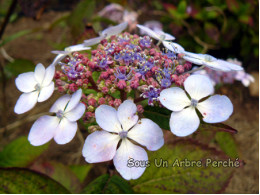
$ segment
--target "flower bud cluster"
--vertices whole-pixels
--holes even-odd
[[[86,111],[84,120],[89,122],[94,121],[94,112],[97,107],[103,104],[109,105],[116,108],[126,99],[130,96],[133,98],[131,94],[135,94],[134,98],[142,100],[147,99],[149,105],[153,105],[158,99],[161,90],[171,87],[174,84],[181,87],[189,74],[184,73],[192,68],[191,64],[182,59],[182,56],[170,51],[164,49],[161,52],[160,47],[153,44],[152,39],[148,36],[143,37],[125,32],[116,36],[112,36],[108,39],[103,39],[97,47],[91,51],[91,54],[74,52],[71,56],[65,59],[64,62],[60,62],[61,67],[61,71],[56,71],[55,78],[58,91],[64,93],[73,93],[79,88],[83,89],[85,96],[83,96],[83,101],[86,106]],[[138,112],[143,112],[143,106],[138,106]]]

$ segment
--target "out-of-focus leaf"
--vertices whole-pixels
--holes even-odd
[[[214,24],[207,22],[206,21],[204,28],[207,35],[213,40],[215,41],[213,42],[218,42],[220,34],[218,29]]]
[[[85,165],[70,165],[69,167],[72,171],[77,177],[80,181],[81,182],[85,181],[84,180],[87,176],[92,167],[91,165],[87,164]]]
[[[180,3],[178,5],[177,9],[178,13],[183,14],[187,13],[186,12],[186,10],[187,4],[185,0],[184,0],[180,1]]]
[[[167,109],[154,106],[155,107],[150,106],[146,106],[144,109],[143,115],[147,118],[148,118],[155,122],[156,123],[163,129],[169,130],[170,129],[169,125],[169,121],[171,113],[171,111],[167,110]]]
[[[2,151],[0,153],[0,167],[22,167],[26,166],[32,162],[38,157],[45,151],[47,150],[48,146],[48,144],[47,144],[40,146],[32,146],[27,139],[27,137],[23,136],[13,141],[4,147]]]
[[[7,194],[48,194],[59,193],[66,194],[70,192],[60,184],[47,176],[33,171],[24,169],[16,168],[0,168],[0,193]]]
[[[76,37],[80,35],[80,34],[84,32],[85,22],[90,22],[94,14],[96,2],[95,0],[81,0],[72,12],[68,19],[68,24],[71,30],[72,35]]]
[[[146,168],[145,172],[139,179],[130,181],[132,185],[133,189],[136,193],[156,193],[160,194],[173,193],[180,193],[184,194],[193,193],[214,193],[221,192],[227,185],[232,175],[235,168],[225,167],[214,167],[212,163],[215,160],[218,161],[228,160],[225,154],[207,146],[188,140],[190,141],[182,141],[176,142],[172,145],[163,147],[159,150],[155,152],[151,152],[148,154],[150,162],[150,167]],[[191,161],[196,162],[193,166],[191,166]],[[201,166],[197,163],[201,161]],[[209,163],[210,159],[211,163]]]
[[[91,194],[99,194],[103,193],[108,194],[129,194],[133,193],[133,191],[127,182],[123,179],[116,175],[115,175],[111,177],[107,174],[106,174],[99,177],[93,181],[83,189],[82,193]]]
[[[11,35],[10,35],[3,39],[4,40],[0,42],[0,47],[4,46],[5,44],[18,38],[28,34],[32,32],[32,30],[24,30],[20,31]]]
[[[22,73],[32,71],[34,71],[35,65],[32,61],[24,59],[15,59],[14,61],[7,64],[4,68],[5,72],[7,76],[8,77],[17,76]]]
[[[221,150],[225,152],[229,157],[234,158],[234,159],[239,157],[237,149],[237,146],[233,136],[229,133],[225,132],[217,132],[215,136],[216,141],[221,149]]]
[[[50,177],[61,184],[72,193],[76,193],[80,192],[80,182],[76,175],[73,172],[69,167],[57,162],[45,162],[41,163],[37,163],[33,164],[30,168],[33,170],[49,176]]]

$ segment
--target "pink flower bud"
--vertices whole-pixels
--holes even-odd
[[[96,66],[94,61],[90,61],[88,64],[90,68],[94,69]]]
[[[178,75],[173,74],[172,76],[171,74],[171,80],[172,82],[176,82],[178,79]]]
[[[97,101],[93,98],[92,98],[88,100],[88,105],[95,106],[96,102]]]
[[[184,66],[180,65],[179,64],[176,68],[177,73],[180,74],[181,74],[185,71]]]
[[[119,107],[122,102],[120,99],[115,99],[114,101],[114,105],[115,107]]]
[[[192,64],[191,63],[186,61],[186,63],[184,65],[185,70],[190,70],[192,68]]]
[[[101,93],[106,93],[104,94],[108,93],[109,90],[108,87],[103,87],[101,91],[103,92]]]
[[[111,100],[108,102],[109,106],[112,106],[113,108],[114,104],[114,102],[115,101]]]
[[[98,102],[100,105],[105,104],[106,100],[104,97],[100,97],[102,98],[99,98]]]
[[[75,83],[71,83],[73,84],[69,84],[69,89],[72,93],[73,92],[77,91],[78,87]]]
[[[137,110],[139,113],[143,113],[144,111],[143,106],[141,105],[137,105]]]
[[[60,86],[58,86],[58,90],[61,94],[62,93],[65,91],[64,87]]]
[[[76,82],[76,85],[81,86],[83,85],[83,80],[82,79],[78,79]]]
[[[92,72],[90,71],[86,71],[86,76],[87,78],[92,76]]]
[[[117,84],[118,88],[121,89],[125,88],[126,86],[126,82],[124,80],[120,80]]]
[[[102,72],[100,76],[100,78],[105,79],[107,79],[109,77],[109,73],[107,72]]]
[[[139,81],[137,80],[132,80],[130,84],[131,88],[136,89],[139,85]]]

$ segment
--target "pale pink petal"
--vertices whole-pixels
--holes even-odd
[[[65,54],[58,54],[53,61],[51,65],[56,66],[56,64],[57,64],[66,57],[68,52],[65,52]]]
[[[15,80],[16,87],[22,92],[26,93],[31,92],[35,90],[35,86],[37,85],[37,82],[34,77],[34,72],[26,72],[28,73],[23,73],[18,76]]]
[[[199,117],[198,117],[194,107],[190,107],[178,112],[174,112],[171,114],[170,123],[170,127],[173,134],[180,137],[187,136],[191,134],[197,130],[199,126],[200,122]]]
[[[55,67],[54,65],[50,65],[50,66],[46,68],[44,79],[42,85],[43,87],[44,85],[44,87],[49,85],[52,81],[55,73]]]
[[[224,66],[230,69],[230,71],[243,71],[244,70],[242,66],[232,63],[229,62],[224,60],[218,59],[217,61],[220,66],[223,67]]]
[[[43,81],[45,73],[45,67],[40,63],[38,64],[37,64],[35,69],[34,76],[36,81],[41,85]]]
[[[173,35],[166,33],[164,33],[165,37],[165,40],[168,41],[175,40],[175,37]]]
[[[188,56],[184,56],[183,59],[185,59],[187,61],[197,65],[203,65],[205,62],[203,60],[195,58]]]
[[[65,48],[65,51],[73,52],[78,51],[88,50],[92,48],[88,47],[86,47],[85,44],[78,44],[76,45],[75,45]]]
[[[139,24],[135,25],[142,30],[148,35],[157,40],[161,40],[159,35],[155,32],[149,28]]]
[[[70,52],[69,51],[57,50],[53,50],[55,51],[51,51],[51,53],[59,55],[60,54],[68,55]]]
[[[123,130],[127,131],[128,130],[136,124],[138,120],[137,109],[136,105],[130,100],[125,100],[119,107],[117,113],[117,117],[123,128]]]
[[[31,129],[29,134],[28,139],[31,144],[35,146],[39,146],[44,144],[51,140],[53,137],[59,122],[59,120],[58,118],[53,116],[49,116],[45,115],[36,120]]]
[[[73,93],[69,102],[67,106],[65,111],[68,112],[76,107],[80,101],[80,100],[82,96],[82,90],[80,89],[78,90],[74,93]]]
[[[188,107],[191,103],[190,99],[187,96],[184,90],[180,88],[176,87],[172,87],[172,88],[165,89],[162,91],[161,91],[159,99],[162,105],[166,107],[168,109],[174,111],[179,111],[186,107],[187,105]]]
[[[176,53],[183,53],[185,51],[183,47],[180,45],[174,42],[164,41],[162,42],[165,47],[169,50]]]
[[[86,108],[84,104],[83,103],[79,103],[75,108],[70,111],[66,113],[65,112],[65,117],[70,121],[72,121],[70,122],[76,121],[80,119],[84,113]]]
[[[103,162],[107,161],[112,160],[115,155],[117,146],[120,139],[119,135],[112,134],[108,132],[104,131],[95,131],[88,136],[86,140],[83,148],[82,153],[88,163],[94,163]]]
[[[38,91],[34,91],[34,92],[27,93],[23,93],[19,98],[17,101],[17,102],[14,108],[14,112],[18,114],[22,114],[30,110],[36,105],[38,97],[39,92]]]
[[[105,105],[101,105],[96,109],[95,113],[96,121],[100,127],[104,130],[111,132],[117,132],[117,133],[121,131],[122,130],[121,125],[117,117],[117,112],[113,107]]]
[[[95,37],[97,38],[92,38],[84,41],[85,46],[90,46],[98,44],[104,37]]]
[[[144,118],[145,119],[142,119],[128,132],[127,137],[128,137],[142,145],[147,147],[148,150],[153,151],[157,150],[162,147],[164,143],[164,139],[162,129],[155,123],[152,120]]]
[[[228,119],[232,113],[233,111],[233,106],[231,102],[227,96],[221,95],[215,95],[208,98],[208,99],[202,102],[198,103],[197,107],[198,109],[201,113],[203,117],[203,120],[208,123],[215,123],[222,122]]]
[[[54,82],[52,82],[48,85],[50,86],[43,87],[40,91],[38,99],[38,102],[41,102],[45,101],[50,98],[54,91]]]
[[[124,22],[122,23],[121,23],[115,26],[110,27],[102,31],[101,34],[103,36],[108,37],[119,34],[120,33],[127,28],[128,24],[128,22]]]
[[[77,129],[77,122],[71,122],[65,118],[62,118],[56,129],[54,136],[54,140],[55,140],[57,144],[65,144],[71,141],[74,137],[76,133]]]
[[[194,74],[196,75],[192,75],[187,78],[184,83],[184,87],[185,89],[191,97],[193,99],[197,100],[197,101],[201,99],[214,93],[214,88],[210,79],[209,78],[209,77],[202,75],[198,75]]]
[[[224,66],[220,64],[218,60],[211,62],[204,62],[203,65],[205,65],[209,68],[217,71],[221,71],[228,72],[232,70],[227,66]]]
[[[49,112],[53,112],[55,113],[59,111],[59,110],[64,111],[66,106],[68,103],[71,97],[71,96],[67,94],[65,95],[64,95],[58,99],[56,101],[52,106],[49,111]]]
[[[124,139],[119,147],[113,160],[115,167],[122,177],[127,180],[139,178],[144,172],[146,168],[146,166],[135,167],[130,167],[128,166],[130,162],[129,160],[132,159],[135,161],[140,161],[140,164],[144,165],[148,160],[148,157],[146,151],[142,148],[136,145],[135,145],[126,139]]]

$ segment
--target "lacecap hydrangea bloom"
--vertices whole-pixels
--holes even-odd
[[[210,96],[214,93],[214,88],[209,78],[205,76],[199,75],[192,75],[185,80],[184,84],[184,88],[191,98],[188,97],[183,89],[176,87],[169,88],[162,91],[160,95],[159,99],[163,106],[174,112],[171,115],[170,122],[170,126],[171,130],[175,135],[180,136],[187,136],[191,134],[199,128],[200,120],[196,112],[196,108],[202,115],[203,121],[209,123],[217,123],[225,121],[229,118],[233,111],[233,106],[231,102],[227,96],[223,95],[218,95]],[[204,97],[209,97],[205,100],[201,101]]]
[[[130,100],[125,100],[118,108],[118,110],[110,106],[102,105],[97,108],[95,112],[96,120],[98,124],[103,130],[94,132],[87,137],[82,153],[88,163],[95,163],[113,160],[115,167],[122,177],[128,180],[131,179],[136,179],[140,177],[145,170],[146,166],[134,167],[129,167],[128,165],[130,158],[136,161],[147,162],[148,158],[146,151],[141,147],[133,143],[132,140],[152,151],[158,150],[164,145],[163,133],[160,127],[155,123],[149,119],[144,118],[140,120],[138,120],[136,105]],[[122,140],[119,146],[118,145],[121,139]]]
[[[29,135],[28,139],[32,145],[37,146],[45,144],[53,138],[59,144],[65,144],[71,141],[74,137],[76,133],[77,129],[77,121],[81,118],[85,111],[85,106],[82,102],[81,104],[80,101],[82,94],[82,89],[77,90],[72,96],[70,95],[65,95],[59,98],[53,105],[48,112],[54,113],[56,116],[45,115],[36,120],[31,129]]]
[[[36,146],[44,144],[53,138],[57,144],[65,144],[71,141],[75,135],[78,127],[77,122],[80,118],[88,128],[89,133],[84,144],[83,155],[87,162],[94,163],[112,160],[117,171],[127,180],[139,178],[145,170],[145,166],[139,167],[128,167],[127,163],[129,159],[147,161],[148,157],[144,147],[151,151],[158,150],[164,143],[162,130],[159,125],[147,118],[139,118],[147,106],[154,106],[165,107],[173,111],[169,122],[172,132],[178,136],[186,136],[196,131],[200,123],[196,110],[200,112],[203,120],[208,123],[217,123],[227,120],[233,112],[233,106],[229,99],[225,96],[216,95],[212,96],[214,90],[210,80],[204,76],[189,74],[197,70],[192,70],[193,64],[221,71],[240,71],[242,67],[232,63],[217,59],[211,56],[203,54],[196,54],[186,51],[179,43],[172,42],[175,37],[160,30],[153,30],[141,25],[136,26],[148,35],[143,36],[123,32],[127,27],[127,23],[125,22],[101,31],[99,37],[86,40],[82,43],[68,47],[63,51],[53,51],[57,56],[46,70],[40,63],[36,67],[35,72],[23,73],[16,80],[16,86],[23,93],[16,103],[15,112],[21,114],[33,108],[37,102],[46,101],[52,94],[55,89],[63,95],[54,103],[50,110],[51,115],[45,115],[36,120],[31,129],[28,138],[31,144]],[[86,54],[84,50],[92,50]],[[185,90],[190,95],[186,95]],[[156,40],[157,44],[152,40]]]

